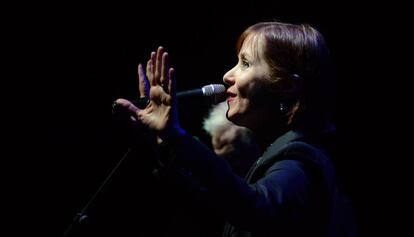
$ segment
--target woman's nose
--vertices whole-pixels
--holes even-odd
[[[228,72],[224,74],[223,78],[223,82],[228,85],[233,85],[234,83],[233,69],[229,70]]]

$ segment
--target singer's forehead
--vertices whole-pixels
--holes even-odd
[[[252,31],[253,32],[249,33],[243,42],[242,46],[239,52],[239,56],[240,58],[244,58],[252,60],[259,60],[261,59],[263,55],[263,51],[265,42],[262,34],[261,33]]]

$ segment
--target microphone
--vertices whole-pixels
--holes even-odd
[[[213,97],[213,103],[218,103],[223,101],[226,99],[225,86],[221,84],[212,84],[204,86],[201,88],[195,89],[179,92],[176,93],[177,98],[182,98],[203,97]],[[134,105],[140,109],[144,109],[148,104],[150,100],[147,96],[142,98],[134,99],[135,100],[130,100]],[[115,114],[122,112],[122,109],[114,102],[113,101],[112,108],[112,113]]]
[[[225,93],[225,86],[221,84],[210,84],[197,89],[189,90],[181,92],[177,92],[177,98],[189,97],[196,96],[214,96],[221,95]]]
[[[225,86],[221,84],[209,84],[211,85],[207,85],[200,88],[195,89],[179,92],[178,91],[176,95],[178,99],[182,98],[203,97],[213,97],[214,101],[214,103],[218,103],[223,101],[226,99]],[[149,102],[149,98],[146,97],[137,99],[130,101],[136,106],[141,109],[143,109],[147,106]]]

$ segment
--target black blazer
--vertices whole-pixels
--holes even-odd
[[[212,151],[188,135],[176,137],[167,141],[167,145],[173,153],[175,158],[171,163],[170,167],[186,170],[185,175],[189,183],[200,185],[201,193],[206,196],[208,200],[224,217],[228,222],[225,227],[223,236],[337,236],[335,219],[335,213],[338,196],[336,189],[334,168],[328,154],[321,143],[321,139],[316,139],[299,132],[290,131],[277,139],[264,153],[251,168],[244,180],[232,172],[230,167],[223,159],[216,157]]]

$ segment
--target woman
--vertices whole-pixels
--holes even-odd
[[[334,169],[329,154],[334,131],[329,112],[330,106],[331,81],[327,47],[321,34],[309,25],[299,25],[276,22],[264,22],[253,25],[244,31],[237,42],[238,63],[224,75],[223,81],[227,84],[228,119],[237,125],[249,128],[254,134],[264,154],[252,166],[244,179],[237,176],[223,159],[218,159],[214,153],[187,134],[179,125],[175,95],[174,70],[169,66],[168,53],[160,46],[156,52],[152,52],[146,68],[146,76],[143,69],[139,65],[139,77],[141,86],[148,80],[150,85],[149,95],[150,101],[146,108],[140,110],[127,100],[117,99],[117,104],[127,109],[136,120],[154,131],[163,141],[174,156],[169,167],[184,168],[189,171],[187,178],[190,182],[197,180],[197,184],[203,187],[203,193],[228,222],[225,227],[224,236],[328,236],[337,235],[336,206],[338,196],[336,190]]]

